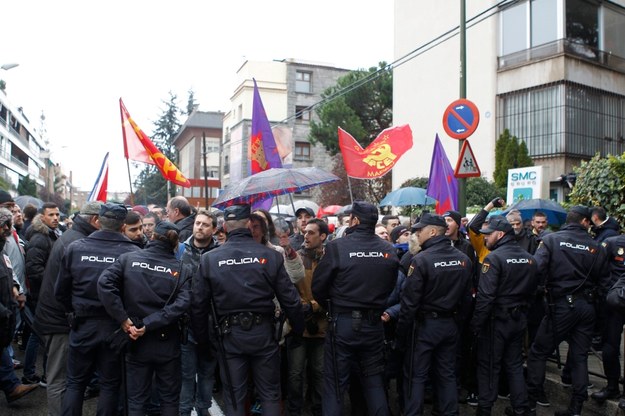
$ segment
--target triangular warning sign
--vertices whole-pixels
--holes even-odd
[[[468,140],[465,140],[461,149],[459,159],[458,159],[454,173],[454,176],[458,178],[477,177],[481,176],[481,172],[478,165]]]

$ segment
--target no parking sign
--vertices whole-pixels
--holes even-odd
[[[466,99],[460,99],[451,103],[444,112],[443,119],[443,126],[446,133],[452,138],[461,140],[465,139],[475,132],[479,123],[479,112],[475,104]]]

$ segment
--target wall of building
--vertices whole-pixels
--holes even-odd
[[[409,178],[428,176],[435,136],[439,135],[451,164],[455,166],[459,154],[458,141],[447,137],[443,129],[442,120],[444,111],[450,103],[459,98],[460,43],[458,35],[394,69],[393,102],[393,125],[409,124],[413,132],[413,148],[404,154],[392,171],[394,190]],[[474,26],[467,28],[467,69],[466,80],[467,98],[476,104],[480,113],[480,126],[469,140],[482,174],[492,179],[494,168],[494,146],[496,135],[496,85],[498,16],[493,16]],[[410,0],[395,0],[395,43],[394,58],[398,59],[458,25],[460,20],[459,2],[417,2]],[[496,3],[495,1],[467,2],[467,20]]]

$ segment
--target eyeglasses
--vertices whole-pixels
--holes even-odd
[[[5,227],[10,228],[11,228],[12,224],[12,220],[11,219],[7,219],[9,220],[6,220],[0,224],[0,229]]]

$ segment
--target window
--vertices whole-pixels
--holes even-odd
[[[311,83],[311,79],[312,75],[310,72],[296,71],[296,78],[295,91],[302,93],[312,93]]]
[[[302,142],[295,142],[295,149],[294,158],[298,160],[310,160],[311,158],[311,147],[310,143]]]
[[[242,120],[243,116],[243,108],[241,103],[238,107],[238,121]]]
[[[297,121],[310,121],[310,111],[307,110],[308,106],[296,106],[295,112],[296,112],[295,116]]]
[[[531,157],[547,157],[557,155],[565,155],[587,158],[593,157],[598,150],[603,156],[610,154],[622,154],[625,150],[625,143],[622,132],[625,131],[625,97],[608,92],[570,82],[558,83],[514,92],[499,96],[498,132],[508,128],[511,134],[525,141]]]
[[[617,11],[607,7],[604,7],[604,24],[603,22],[604,30],[603,42],[601,49],[614,55],[621,57],[625,57],[625,42],[622,41],[625,39],[625,14],[617,12]]]
[[[531,10],[531,46],[534,47],[558,40],[557,9],[557,2],[552,0],[534,0],[530,2]]]
[[[506,55],[523,50],[527,49],[527,3],[524,2],[505,9],[502,12],[502,18],[501,22],[502,32],[502,55]]]
[[[595,48],[598,48],[598,35],[599,37],[598,26],[599,6],[588,2],[584,0],[566,0],[566,38],[575,43],[581,44]]]

